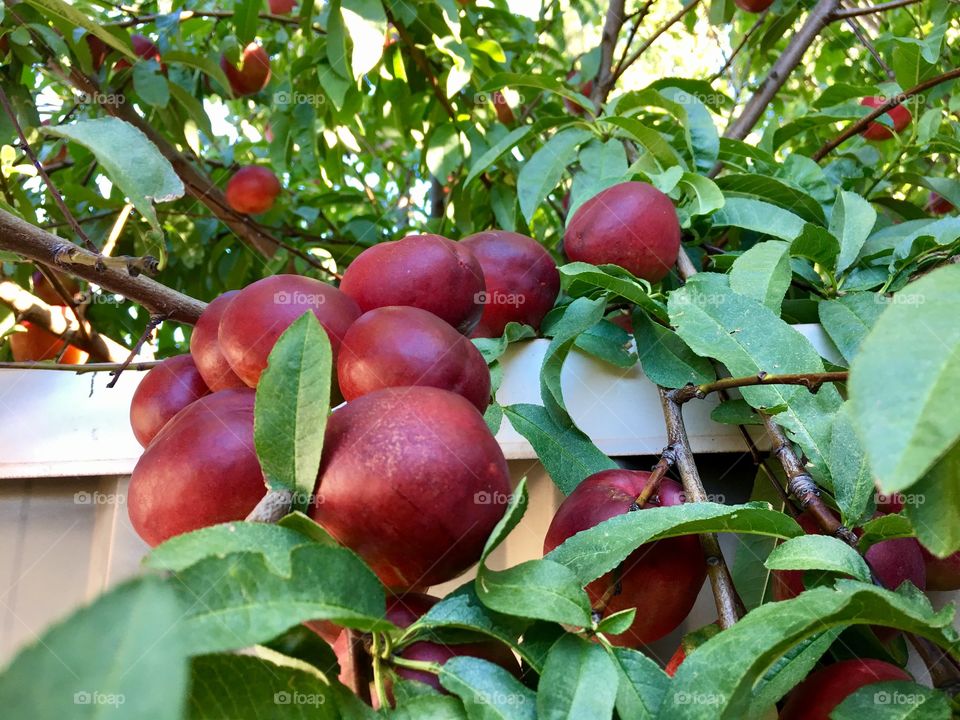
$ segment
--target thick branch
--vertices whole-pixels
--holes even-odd
[[[75,315],[54,312],[52,307],[11,281],[0,281],[0,303],[7,305],[17,313],[19,319],[24,320],[44,329],[83,350],[98,359],[114,362],[126,358],[129,352],[123,345],[94,331],[88,322],[83,320],[83,326]]]
[[[99,269],[95,266],[84,264],[61,265],[63,258],[90,256],[95,255],[63,239],[46,232],[5,211],[0,210],[0,248],[47,266],[65,271],[96,284],[109,292],[119,294],[143,306],[152,314],[164,315],[177,322],[194,323],[205,307],[205,303],[191,298],[146,277],[133,277],[127,272],[109,268]]]
[[[872,122],[892,108],[900,105],[908,99],[942,83],[950,81],[960,77],[960,68],[956,68],[950,71],[929,79],[896,96],[889,98],[882,104],[865,116],[852,123],[837,136],[825,144],[811,156],[813,160],[819,161],[837,147],[851,137],[862,131]]]
[[[703,502],[708,499],[698,472],[682,418],[682,406],[671,398],[669,391],[659,388],[660,397],[667,430],[669,446],[673,448],[676,463],[683,485],[687,501],[696,502]],[[724,629],[733,625],[746,611],[738,595],[722,553],[717,536],[711,533],[698,536],[707,562],[707,570],[716,603],[720,627]]]
[[[847,9],[838,9],[831,15],[830,20],[833,21],[846,19],[876,13],[882,12],[918,3],[922,0],[893,0],[893,1],[872,6],[862,7],[858,7]]]
[[[612,71],[614,55],[619,35],[625,21],[625,0],[611,0],[608,6],[600,44],[600,62],[591,98],[598,107],[604,102],[617,78]]]
[[[693,398],[701,399],[714,392],[729,389],[749,386],[782,384],[789,385],[802,385],[815,394],[824,383],[841,382],[846,382],[848,375],[847,371],[832,372],[782,374],[778,375],[761,372],[753,376],[733,378],[723,378],[713,382],[700,385],[689,385],[674,391],[673,396],[676,401],[682,404]]]
[[[824,27],[828,24],[839,5],[839,0],[819,0],[800,29],[793,37],[772,67],[758,89],[749,100],[738,118],[731,122],[724,133],[725,137],[742,140],[746,137],[757,123],[770,103],[796,67],[801,63],[806,52]]]

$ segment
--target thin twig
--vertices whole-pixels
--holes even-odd
[[[125,28],[155,22],[156,20],[169,18],[168,14],[151,14],[147,15],[137,16],[123,20],[107,23],[104,26]],[[235,13],[231,11],[204,11],[182,10],[178,18],[180,22],[195,18],[229,19],[234,17]],[[284,24],[300,26],[300,19],[295,16],[284,16],[268,13],[258,13],[258,19]],[[312,25],[313,30],[321,35],[327,33],[320,25]]]
[[[834,21],[882,12],[918,3],[922,0],[893,0],[893,1],[872,6],[851,8],[849,9],[838,9],[831,15],[830,20]]]
[[[142,371],[151,369],[160,364],[162,360],[148,360],[131,363],[121,362],[106,362],[88,363],[81,365],[44,362],[40,361],[30,362],[0,362],[0,369],[57,371],[78,374],[86,374],[100,372],[108,372],[112,373],[123,368],[127,370]]]
[[[848,26],[860,42],[868,51],[883,71],[890,81],[895,81],[896,77],[894,71],[883,59],[868,37],[861,24],[854,17],[849,17],[844,20]]]
[[[684,6],[676,13],[672,16],[647,39],[635,52],[628,56],[624,62],[620,63],[613,77],[613,82],[616,82],[631,65],[636,62],[639,58],[649,47],[675,24],[681,20],[684,16],[699,5],[700,0],[693,0],[689,4]]]
[[[123,372],[132,362],[158,326],[167,318],[161,315],[151,315],[139,339],[131,350],[128,356],[118,369],[111,373],[113,377],[106,387],[111,389],[115,386]]]
[[[846,140],[865,129],[872,122],[892,108],[900,105],[907,100],[933,87],[960,77],[960,68],[956,68],[947,72],[924,81],[906,91],[888,99],[868,114],[847,126],[840,134],[826,143],[811,156],[814,161],[819,161]]]
[[[738,44],[732,51],[725,63],[709,80],[710,83],[720,78],[747,44],[752,35],[764,24],[769,10],[764,10],[759,16],[753,25],[747,31],[743,36]]]
[[[684,403],[695,398],[701,399],[716,391],[750,386],[769,385],[801,385],[807,388],[811,393],[816,393],[824,383],[846,382],[848,378],[848,371],[781,374],[770,374],[762,371],[755,375],[735,378],[730,377],[699,385],[690,384],[684,387],[674,391],[674,398],[677,402]]]
[[[658,492],[661,482],[669,468],[675,463],[675,453],[671,445],[663,450],[660,458],[652,470],[641,493],[634,499],[634,507],[638,509],[642,508],[648,501],[652,497]]]

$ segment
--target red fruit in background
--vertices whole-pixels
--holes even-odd
[[[131,36],[131,45],[134,53],[140,58],[146,60],[154,60],[161,64],[162,70],[167,71],[161,60],[161,55],[157,46],[150,40],[143,35],[135,34]],[[132,67],[131,64],[126,58],[120,58],[113,67],[115,72]]]
[[[780,714],[780,720],[829,720],[830,714],[846,697],[863,686],[886,681],[909,681],[913,679],[902,669],[889,663],[873,659],[852,659],[838,662],[815,671],[790,693],[788,700]]]
[[[621,590],[611,596],[603,614],[610,614],[629,608],[637,608],[635,622],[625,633],[608,638],[614,644],[635,647],[655,641],[677,628],[690,612],[706,576],[706,565],[698,538],[694,536],[682,536],[642,545],[623,561],[620,567],[619,579]],[[544,555],[575,534],[593,527],[605,520],[627,513],[645,486],[650,472],[613,469],[602,471],[587,478],[563,501],[549,527],[544,544]],[[652,507],[677,505],[683,502],[681,485],[666,479],[661,482],[656,498],[651,499],[639,512]],[[586,589],[594,607],[617,579],[614,573],[609,573],[587,585]]]
[[[505,125],[509,126],[514,124],[516,119],[512,110],[506,100],[501,91],[497,90],[492,92],[490,98],[500,122]]]
[[[564,97],[563,102],[564,106],[569,113],[578,116],[582,116],[586,110],[581,105],[574,101]],[[589,98],[594,88],[593,80],[589,79],[582,83],[577,89],[579,93]],[[574,69],[570,69],[565,79],[570,80],[576,76],[578,72]]]
[[[449,325],[431,313],[414,307],[395,306],[374,309],[360,317],[346,332],[337,361],[337,375],[341,392],[347,401],[386,387],[429,386],[454,392],[466,398],[482,413],[489,404],[491,393],[490,374],[483,357],[473,343]]]
[[[636,276],[651,282],[656,282],[664,278],[675,263],[680,249],[681,233],[678,218],[673,204],[669,198],[651,185],[641,182],[624,182],[604,190],[580,206],[574,214],[564,234],[564,249],[569,260],[596,264],[614,264],[624,268]]]
[[[882,141],[892,139],[894,132],[900,133],[911,123],[912,115],[904,105],[898,105],[893,107],[885,113],[893,123],[893,132],[886,126],[876,122],[871,122],[861,134],[868,140],[875,141]],[[868,97],[861,99],[860,105],[872,108],[878,108],[886,102],[886,98],[878,97]]]
[[[9,335],[9,340],[13,359],[17,362],[33,362],[59,359],[60,364],[83,364],[89,357],[87,353],[73,345],[66,345],[64,340],[43,328],[27,321],[23,321],[19,324],[26,330],[22,332],[16,331]],[[51,306],[51,314],[60,316],[71,322],[75,316],[70,308],[62,306]]]
[[[470,250],[481,266],[486,287],[482,317],[470,337],[500,337],[509,321],[523,323],[538,329],[543,318],[555,303],[560,287],[559,273],[552,257],[541,245],[531,238],[510,231],[490,230],[471,235],[461,241]]]
[[[409,235],[398,241],[377,244],[365,250],[347,267],[339,288],[355,300],[363,312],[386,306],[412,306],[431,312],[466,334],[475,327],[483,311],[481,294],[484,290],[483,272],[479,263],[467,247],[439,235]]]
[[[178,412],[196,400],[210,393],[190,355],[179,355],[167,359],[153,368],[144,376],[132,397],[130,411],[130,420],[134,435],[141,446],[145,447]]]
[[[925,549],[921,547],[922,554],[925,562],[926,582],[926,589],[936,591],[947,591],[960,590],[960,552],[954,553],[944,558],[938,558]]]
[[[260,214],[271,209],[282,188],[275,174],[270,170],[262,166],[242,166],[228,181],[226,189],[226,199],[231,208],[237,212],[247,214]]]
[[[296,0],[270,0],[268,2],[270,13],[277,15],[285,15],[290,13],[296,5]]]
[[[742,10],[753,13],[761,13],[773,4],[773,0],[735,0],[735,4]]]
[[[144,541],[153,547],[175,535],[223,522],[243,520],[266,493],[265,482],[255,453],[253,437],[254,390],[244,389],[217,392],[195,401],[175,416],[154,439],[141,456],[132,474],[128,497],[128,510],[133,527]]]
[[[256,94],[266,86],[270,78],[270,64],[269,57],[264,49],[255,43],[250,43],[244,49],[241,55],[239,67],[234,65],[228,61],[225,55],[221,55],[220,66],[226,75],[234,95],[240,97]]]
[[[685,648],[681,644],[668,661],[663,671],[672,678],[686,658]]]
[[[936,193],[930,193],[930,195],[926,206],[929,213],[936,215],[945,215],[955,210],[955,208],[950,201]]]
[[[63,306],[65,301],[57,292],[54,287],[38,269],[32,274],[33,294],[47,304],[57,306]],[[80,293],[80,287],[77,281],[68,275],[48,268],[46,272],[54,275],[68,295],[73,298]]]
[[[90,52],[92,66],[95,71],[100,71],[109,52],[109,48],[105,42],[95,35],[88,34],[84,37]]]
[[[232,369],[221,349],[218,335],[221,317],[234,297],[240,293],[236,290],[223,293],[208,304],[195,325],[190,340],[190,352],[198,371],[206,385],[214,392],[225,389],[246,387],[246,385]]]
[[[331,344],[335,361],[344,334],[360,313],[356,303],[336,288],[311,278],[294,275],[282,274],[265,278],[253,283],[242,290],[233,298],[222,313],[219,326],[218,337],[220,349],[235,373],[250,387],[255,387],[264,368],[271,350],[283,331],[306,311],[312,311],[326,331]]]
[[[388,588],[401,589],[428,587],[454,578],[477,561],[488,536],[505,511],[510,489],[509,474],[503,454],[476,408],[459,395],[432,387],[385,388],[352,400],[332,414],[327,427],[315,503],[310,515],[342,543],[361,555]]]

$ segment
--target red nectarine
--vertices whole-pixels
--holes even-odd
[[[904,670],[889,663],[874,659],[851,659],[835,663],[815,671],[790,693],[788,700],[780,714],[780,720],[828,720],[833,709],[849,695],[863,686],[886,681],[913,680]]]
[[[269,57],[263,48],[255,43],[250,43],[244,49],[241,55],[239,67],[228,61],[225,55],[221,55],[220,66],[227,77],[233,94],[238,97],[253,95],[261,91],[267,84],[270,78],[270,62]]]
[[[282,188],[275,174],[270,170],[262,166],[253,165],[241,167],[228,181],[226,189],[226,199],[231,208],[237,212],[247,214],[260,214],[271,209]]]
[[[199,373],[210,390],[217,391],[232,388],[246,387],[246,385],[234,372],[221,349],[218,335],[221,317],[233,298],[240,293],[236,289],[222,294],[210,302],[195,325],[190,340],[190,352]]]
[[[210,393],[190,355],[186,354],[168,358],[153,368],[143,377],[132,398],[130,409],[130,420],[134,435],[144,448],[178,412],[196,400]]]
[[[893,131],[897,133],[902,132],[910,123],[912,116],[908,109],[903,105],[898,105],[891,108],[885,113],[894,124],[892,133],[889,127],[877,122],[871,122],[861,134],[868,140],[875,141],[884,141],[894,138]],[[886,102],[886,98],[880,97],[868,97],[861,99],[860,105],[872,108],[878,108]]]

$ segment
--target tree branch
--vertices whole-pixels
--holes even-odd
[[[786,374],[771,374],[761,371],[758,375],[734,378],[730,377],[699,385],[690,384],[674,391],[674,399],[681,404],[695,398],[701,399],[714,392],[729,389],[750,386],[783,384],[805,386],[811,393],[816,393],[824,383],[841,382],[846,382],[849,373],[847,371]]]
[[[93,264],[63,264],[63,258],[94,257],[98,256],[49,233],[5,211],[0,208],[0,248],[55,269],[65,270],[76,276],[94,283],[110,292],[119,294],[145,307],[151,314],[164,315],[175,321],[193,324],[207,305],[144,276],[135,277],[126,272],[107,267],[99,269]]]
[[[609,3],[602,32],[600,46],[600,61],[595,83],[591,95],[591,99],[598,108],[606,99],[617,78],[612,71],[614,55],[619,35],[625,21],[625,0],[611,0]]]
[[[938,85],[960,77],[960,68],[956,68],[950,71],[929,79],[894,97],[889,98],[882,104],[863,117],[847,126],[839,135],[826,143],[811,156],[814,161],[819,161],[837,147],[851,137],[865,129],[869,124],[892,108],[901,104],[910,98]]]
[[[128,349],[119,343],[94,331],[87,321],[80,322],[75,314],[72,318],[64,314],[53,311],[52,307],[12,281],[0,281],[0,302],[12,308],[17,314],[19,319],[25,320],[61,338],[67,343],[72,344],[99,359],[114,362],[126,358],[129,353]]]
[[[231,11],[205,11],[181,10],[179,17],[180,22],[195,18],[229,19],[234,17],[235,13]],[[108,26],[126,28],[145,24],[169,17],[163,14],[150,14],[148,15],[136,16],[123,20],[104,24]],[[284,16],[268,13],[258,13],[259,19],[286,25],[300,26],[300,19],[295,15]],[[319,25],[313,25],[312,29],[319,34],[326,34],[325,30]]]
[[[720,78],[723,74],[732,64],[734,60],[746,45],[755,32],[762,26],[766,19],[769,10],[764,10],[759,16],[753,25],[747,31],[741,39],[737,46],[732,50],[731,54],[724,64],[710,79],[711,82]]]
[[[689,4],[684,6],[676,13],[672,16],[659,28],[634,52],[618,65],[613,77],[613,82],[620,78],[623,74],[649,47],[675,24],[681,20],[686,14],[694,9],[699,4],[700,0],[692,0]]]
[[[802,61],[805,54],[821,31],[830,21],[841,0],[820,0],[810,12],[801,28],[793,37],[772,67],[758,89],[750,99],[739,116],[729,124],[724,134],[725,137],[742,140],[747,136],[759,120],[767,107],[793,71]]]
[[[893,1],[872,6],[864,7],[858,7],[847,9],[838,9],[830,16],[830,21],[834,21],[857,17],[870,14],[882,12],[918,3],[922,0],[893,0]]]

